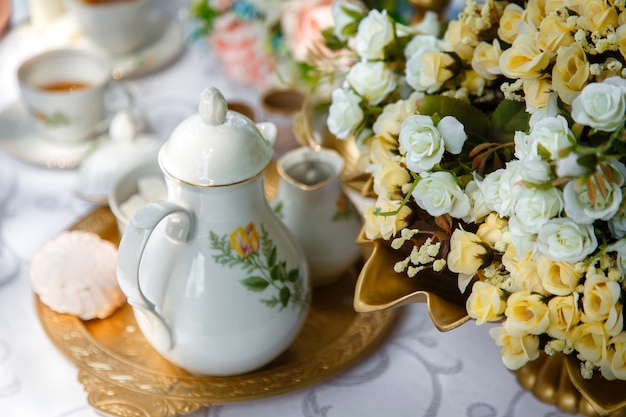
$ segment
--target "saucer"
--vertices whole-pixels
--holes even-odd
[[[100,137],[73,143],[62,143],[46,138],[42,129],[31,120],[24,105],[20,101],[16,101],[0,113],[0,147],[13,156],[26,162],[50,168],[74,168],[104,139]]]
[[[150,27],[152,31],[145,45],[134,51],[121,54],[113,54],[105,50],[87,37],[76,18],[71,13],[67,13],[58,19],[46,32],[47,41],[58,47],[73,47],[84,48],[100,54],[108,58],[113,67],[112,72],[113,78],[119,80],[129,78],[138,77],[157,70],[169,64],[181,54],[184,49],[185,43],[180,23],[174,19],[168,23],[165,16],[159,15],[154,16]]]

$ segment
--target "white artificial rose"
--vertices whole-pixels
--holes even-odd
[[[397,84],[394,73],[381,61],[375,62],[362,61],[352,66],[347,75],[346,79],[353,89],[371,105],[377,105],[387,97],[391,92],[395,90]]]
[[[405,70],[406,81],[411,87],[417,91],[427,91],[431,85],[422,85],[421,78],[422,80],[422,74],[424,70],[424,66],[422,58],[425,54],[432,53],[437,53],[441,51],[441,48],[436,44],[432,44],[425,42],[419,46],[407,60]]]
[[[545,332],[550,322],[549,317],[547,304],[543,301],[542,295],[525,291],[520,291],[511,294],[507,300],[507,306],[505,311],[506,319],[503,325],[506,330],[510,335],[520,337],[527,335],[527,334],[540,335]]]
[[[509,218],[509,231],[513,245],[516,249],[516,255],[518,258],[523,259],[533,254],[537,249],[536,247],[537,233],[533,233],[527,230],[523,224],[514,215]]]
[[[611,132],[623,125],[626,120],[626,81],[620,77],[611,77],[599,83],[591,83],[586,85],[581,92],[574,100],[572,104],[572,118],[578,123],[589,126],[600,131]]]
[[[597,240],[592,225],[587,225],[579,224],[568,218],[555,218],[548,221],[537,234],[537,248],[540,252],[554,260],[574,263],[583,260],[597,248]]]
[[[445,148],[444,140],[430,116],[422,115],[414,115],[407,118],[402,122],[398,141],[400,145],[406,153],[406,162],[407,168],[414,172],[419,173],[432,169],[437,164],[441,161]]]
[[[356,127],[360,124],[364,117],[363,111],[360,106],[361,97],[350,90],[338,88],[333,91],[332,96],[332,102],[329,108],[329,115],[327,121],[328,128],[338,139],[347,139],[354,131]]]
[[[433,216],[439,216],[444,214],[448,214],[455,218],[461,218],[467,215],[470,209],[469,198],[463,191],[455,178],[450,172],[444,171],[439,171],[431,173],[422,173],[423,177],[418,182],[412,193],[413,197],[419,206]]]
[[[435,36],[439,34],[441,29],[441,25],[438,13],[430,10],[425,12],[425,13],[421,21],[413,27],[420,33]]]
[[[440,132],[443,138],[445,149],[449,152],[456,155],[460,154],[464,144],[467,139],[467,135],[465,131],[464,126],[459,120],[452,116],[446,116],[441,119],[437,125],[437,128]]]
[[[529,135],[529,139],[534,151],[542,157],[545,152],[549,160],[555,160],[559,158],[560,152],[571,147],[576,143],[575,138],[568,126],[567,121],[564,117],[560,116],[554,117],[546,117],[541,119],[533,126]]]
[[[508,369],[515,370],[520,368],[529,362],[538,358],[540,353],[539,346],[539,337],[534,335],[525,335],[521,337],[512,336],[502,327],[494,327],[489,330],[489,334],[494,340],[497,346],[501,346],[501,356],[503,363]]]
[[[560,190],[556,187],[542,188],[520,185],[516,189],[513,211],[515,216],[526,229],[528,232],[537,233],[549,219],[553,218],[560,214],[563,208],[563,197]]]
[[[603,220],[609,220],[616,214],[619,209],[622,202],[622,192],[621,187],[616,184],[612,184],[604,177],[600,175],[595,177],[595,181],[602,181],[605,183],[598,185],[594,183],[592,187],[604,187],[605,193],[597,192],[594,188],[595,198],[595,202],[591,201],[588,181],[584,178],[579,180],[575,179],[568,182],[565,186],[563,192],[565,203],[565,211],[568,217],[579,223],[586,224],[591,224],[598,219]]]
[[[415,36],[409,41],[404,50],[404,54],[407,60],[411,58],[414,54],[419,53],[421,54],[423,51],[427,51],[436,52],[441,51],[441,40],[434,35],[421,34]]]
[[[507,162],[506,168],[502,168],[488,174],[485,178],[479,185],[482,191],[487,207],[491,210],[496,212],[502,217],[507,217],[513,215],[514,197],[513,193],[517,183],[521,180],[520,166],[520,161],[514,161]]]
[[[516,131],[514,134],[514,155],[517,159],[521,160],[533,153],[533,148],[531,138],[527,133],[520,131]]]
[[[332,3],[332,15],[334,20],[333,33],[338,39],[345,41],[351,37],[354,33],[350,29],[350,25],[354,26],[354,32],[356,32],[357,23],[353,15],[359,15],[362,17],[366,16],[367,11],[361,3],[350,1],[338,0]]]
[[[537,155],[531,153],[525,157],[520,159],[521,166],[520,171],[521,178],[528,183],[539,185],[550,183],[555,178],[549,162],[544,160]]]
[[[477,223],[483,220],[491,211],[486,205],[484,197],[477,180],[472,180],[465,186],[465,194],[470,198],[470,211],[467,216],[466,216],[461,219],[468,223]]]
[[[394,40],[394,26],[392,21],[387,14],[386,10],[380,11],[372,9],[365,18],[360,21],[355,39],[355,48],[357,53],[362,59],[371,60],[383,59],[385,56],[384,48]]]
[[[557,165],[556,173],[558,177],[580,177],[585,175],[590,174],[590,171],[579,163],[578,160],[580,156],[574,152],[570,152],[565,156],[560,158],[556,161]]]

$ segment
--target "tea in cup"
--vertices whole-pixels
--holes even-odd
[[[97,44],[109,52],[115,54],[127,53],[138,49],[146,43],[151,32],[149,23],[152,0],[65,0],[68,9],[78,20],[89,37]]]
[[[29,113],[46,135],[59,141],[74,142],[87,139],[106,129],[108,115],[118,110],[121,105],[112,99],[119,88],[111,83],[111,67],[105,59],[83,50],[75,49],[59,49],[44,52],[28,59],[19,66],[17,76],[22,99]]]

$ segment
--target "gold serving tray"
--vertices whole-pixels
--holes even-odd
[[[382,339],[397,314],[399,309],[357,314],[353,308],[354,289],[358,267],[349,274],[333,286],[314,290],[311,309],[301,333],[283,354],[264,368],[244,375],[231,377],[196,377],[168,362],[150,346],[137,326],[130,305],[125,305],[108,318],[83,321],[74,316],[53,312],[35,296],[35,303],[39,319],[46,333],[56,348],[78,368],[78,378],[88,392],[88,402],[100,412],[110,416],[131,417],[167,417],[190,413],[204,406],[257,399],[292,391],[320,381],[338,373],[363,356]],[[115,219],[108,207],[98,207],[69,228],[93,232],[114,243],[120,243]]]

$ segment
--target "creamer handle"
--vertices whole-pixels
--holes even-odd
[[[139,269],[144,250],[153,230],[159,222],[169,215],[178,214],[177,221],[170,224],[167,231],[169,238],[179,243],[183,243],[189,240],[192,224],[192,215],[184,208],[176,204],[165,201],[157,201],[149,203],[138,210],[129,223],[122,236],[119,246],[117,262],[117,277],[120,287],[126,296],[129,304],[135,308],[135,313],[139,312],[146,317],[141,318],[152,326],[153,343],[158,350],[170,350],[174,344],[172,332],[165,320],[158,312],[154,303],[147,299],[141,288],[139,278]]]

